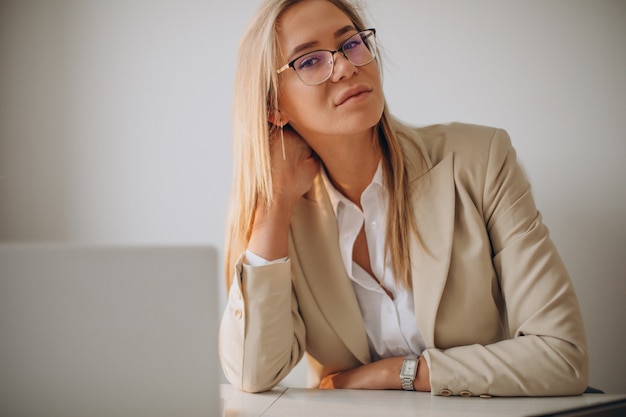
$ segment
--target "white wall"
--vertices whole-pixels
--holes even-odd
[[[241,31],[260,0],[239,0],[230,2],[119,0],[14,1],[0,0],[0,241],[61,241],[99,243],[211,243],[222,249],[227,196],[231,177],[230,108],[236,49]],[[425,124],[455,120],[506,127],[531,181],[536,201],[572,274],[585,317],[591,355],[591,384],[610,392],[626,392],[625,326],[626,256],[626,140],[623,121],[626,116],[626,3],[620,0],[474,1],[368,0],[369,18],[386,50],[385,86],[391,111],[409,123]]]

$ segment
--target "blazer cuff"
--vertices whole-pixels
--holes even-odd
[[[274,260],[268,260],[260,256],[249,250],[245,250],[244,264],[251,266],[265,266],[285,262],[289,260],[288,256]]]

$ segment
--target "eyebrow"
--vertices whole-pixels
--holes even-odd
[[[305,50],[319,45],[319,41],[313,41],[305,43],[299,45],[294,48],[289,56],[292,57]],[[336,39],[347,33],[351,31],[357,29],[352,25],[347,25],[335,31],[334,36]]]

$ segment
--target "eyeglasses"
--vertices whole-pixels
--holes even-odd
[[[294,70],[303,83],[312,86],[321,84],[331,77],[334,67],[335,59],[334,57],[337,52],[341,52],[346,59],[355,66],[363,66],[374,60],[377,54],[375,39],[376,29],[367,29],[354,34],[342,43],[339,49],[333,51],[329,50],[319,50],[307,53],[296,58],[287,64],[277,70],[278,75],[290,68]]]

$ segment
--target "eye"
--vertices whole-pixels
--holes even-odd
[[[363,43],[359,35],[358,37],[351,38],[344,43],[342,47],[344,51],[353,49],[358,47],[362,45]]]
[[[323,54],[319,53],[312,53],[304,56],[299,59],[294,63],[296,70],[308,70],[314,68],[323,62],[324,58]]]

